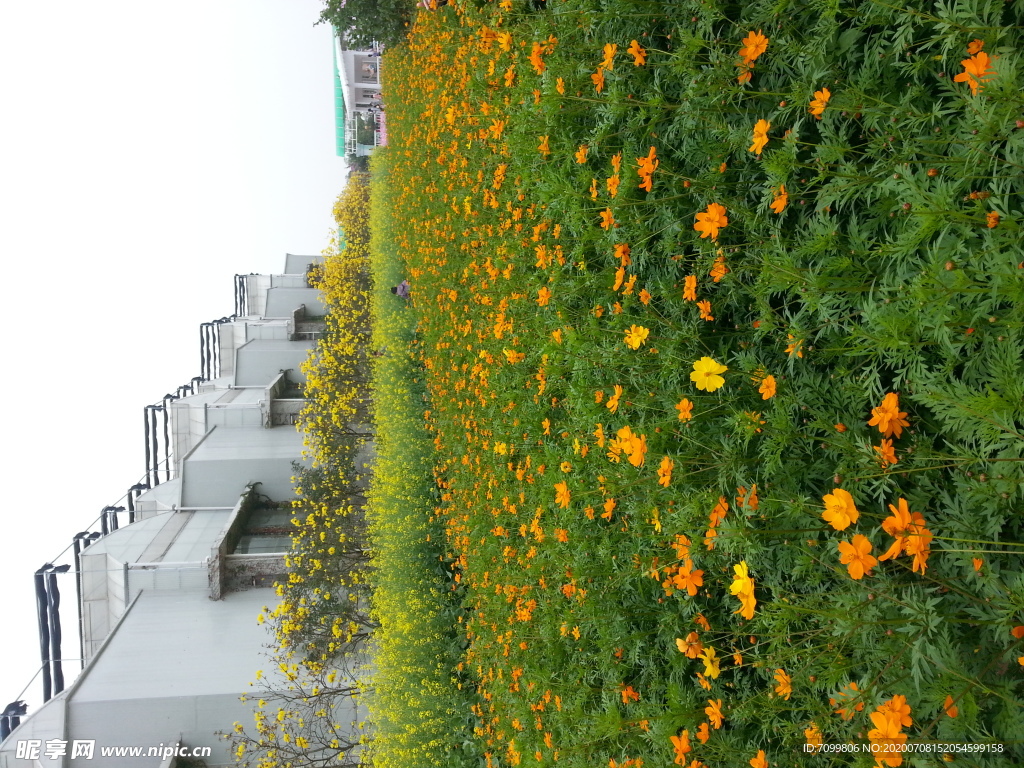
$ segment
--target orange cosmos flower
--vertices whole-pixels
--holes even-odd
[[[603,505],[605,512],[601,516],[603,519],[610,520],[612,519],[614,509],[615,509],[617,504],[616,500],[612,498],[607,498]]]
[[[538,75],[542,74],[546,68],[546,64],[544,63],[541,55],[544,50],[544,46],[538,42],[533,42],[529,60]]]
[[[844,530],[852,524],[857,522],[859,514],[851,494],[843,489],[837,488],[830,494],[826,494],[823,498],[825,510],[822,516],[828,522],[837,530]]]
[[[603,59],[600,65],[602,69],[612,70],[614,66],[614,58],[617,52],[617,44],[613,43],[604,44],[603,51]]]
[[[697,306],[702,320],[708,321],[712,321],[715,319],[711,314],[711,306],[709,300],[697,301]]]
[[[947,695],[943,705],[946,714],[951,718],[956,718],[958,715],[958,710],[951,695]]]
[[[692,419],[692,415],[693,403],[684,397],[674,408],[679,412],[678,417],[679,421],[687,421]]]
[[[967,51],[969,55],[974,55],[981,51],[985,43],[980,39],[973,39],[967,46]]]
[[[651,192],[653,182],[652,175],[661,162],[656,157],[656,148],[651,146],[647,156],[636,158],[638,165],[638,174],[641,179],[641,183],[637,187]]]
[[[905,549],[907,537],[913,524],[913,520],[906,499],[900,498],[898,502],[898,507],[891,504],[887,505],[893,514],[882,521],[882,527],[885,532],[894,537],[894,542],[886,552],[878,558],[881,562],[897,556]]]
[[[877,707],[876,711],[883,715],[887,719],[901,727],[909,727],[914,723],[910,716],[911,710],[910,706],[906,702],[906,697],[902,695],[895,695],[893,698]]]
[[[638,435],[633,433],[630,427],[626,426],[616,432],[617,440],[617,446],[626,454],[629,461],[632,465],[638,467],[643,464],[647,450],[646,436],[642,434]]]
[[[603,90],[605,83],[604,69],[599,68],[596,72],[590,76],[591,79],[594,84],[596,92],[599,93]]]
[[[608,398],[606,406],[612,413],[616,413],[619,405],[620,398],[623,393],[623,388],[619,385],[615,384],[614,387],[614,394]]]
[[[775,396],[776,392],[776,381],[772,375],[767,375],[761,382],[758,392],[762,395],[762,399],[765,400]]]
[[[652,296],[646,289],[642,289],[638,296],[642,304],[649,305],[652,298]]]
[[[545,157],[550,154],[549,143],[549,135],[545,135],[539,137],[540,142],[538,147],[538,151]]]
[[[814,93],[814,99],[810,102],[809,111],[816,119],[820,120],[826,106],[830,99],[831,94],[828,88],[822,88],[821,90]]]
[[[646,49],[641,46],[636,39],[633,39],[626,52],[633,56],[635,66],[641,66],[645,64],[647,54]]]
[[[880,446],[874,446],[873,450],[879,454],[879,459],[883,470],[889,466],[898,462],[891,440],[882,439]]]
[[[684,282],[683,299],[689,301],[696,301],[696,295],[695,291],[697,282],[696,276],[689,275],[684,278]]]
[[[922,513],[912,512],[912,518],[913,522],[909,529],[909,533],[904,547],[907,554],[913,556],[912,571],[924,574],[926,567],[926,562],[930,552],[930,544],[934,536],[925,526],[925,522]]]
[[[972,564],[975,572],[980,572],[983,566],[984,562],[983,558],[972,558]]]
[[[615,273],[615,279],[613,285],[613,291],[618,291],[622,284],[624,280],[625,276],[625,268],[620,266]]]
[[[738,53],[748,67],[754,63],[756,59],[766,51],[770,39],[763,35],[760,29],[756,32],[750,31],[747,36],[742,39],[743,46]]]
[[[705,712],[708,716],[711,723],[715,729],[720,729],[724,719],[722,712],[721,713],[722,699],[717,700],[708,700],[709,706],[705,708]]]
[[[564,78],[558,77],[556,80],[556,90],[559,95],[565,95],[565,85]]]
[[[856,580],[860,580],[877,563],[877,559],[871,556],[872,546],[868,538],[861,534],[856,534],[850,542],[839,542],[840,562],[847,565],[849,575]]]
[[[990,212],[986,214],[986,224],[988,228],[995,228],[999,224],[1000,220],[1000,214],[994,211],[990,211]]]
[[[702,744],[706,744],[710,737],[710,732],[708,723],[704,722],[706,723],[701,723],[696,734],[698,739],[700,740]]]
[[[538,290],[538,296],[537,300],[538,305],[543,306],[547,305],[552,295],[551,291],[545,286]]]
[[[630,349],[635,350],[639,348],[645,342],[649,335],[649,329],[642,326],[631,325],[630,329],[625,332],[625,343]]]
[[[618,226],[615,220],[612,212],[610,208],[605,208],[601,213],[601,227],[606,230]]]
[[[854,717],[855,713],[863,710],[864,706],[864,702],[860,700],[856,701],[851,707],[846,703],[859,698],[860,694],[857,682],[852,682],[845,686],[841,689],[836,698],[829,698],[830,706],[836,706],[843,703],[844,707],[834,711],[840,715],[843,720],[850,720]]]
[[[631,686],[625,686],[620,693],[623,704],[627,704],[631,702],[640,701],[640,694],[634,690]]]
[[[729,272],[728,268],[726,267],[724,255],[719,248],[719,254],[716,259],[710,272],[709,276],[713,278],[713,282],[720,282],[723,276]]]
[[[902,754],[907,735],[901,732],[898,724],[888,719],[881,713],[877,711],[870,714],[870,718],[875,727],[868,732],[868,737],[871,742],[872,749],[875,754],[876,765],[898,766],[902,764]]]
[[[802,345],[804,343],[802,339],[797,340],[792,334],[787,334],[787,337],[790,343],[788,345],[785,351],[791,358],[794,354],[799,358],[803,357]]]
[[[748,492],[745,486],[737,487],[737,494],[736,501],[739,508],[749,507],[750,510],[755,511],[759,508],[759,499],[757,495],[757,485],[753,483],[748,496]]]
[[[554,487],[556,492],[555,499],[556,504],[562,508],[566,508],[569,506],[571,495],[566,482],[555,483]]]
[[[702,614],[698,614],[694,619],[696,623],[700,626],[706,631],[711,631],[711,627],[709,623],[706,618]]]
[[[986,82],[994,72],[990,65],[991,59],[985,51],[980,51],[975,55],[960,62],[965,71],[958,74],[953,78],[955,82],[967,82],[974,96],[983,88],[982,83]]]
[[[788,701],[792,693],[791,678],[783,669],[776,669],[774,676],[779,685],[775,689],[776,694],[782,697]]]
[[[710,203],[705,211],[696,213],[696,222],[693,226],[694,230],[701,233],[700,238],[712,237],[710,238],[717,241],[719,230],[725,228],[728,224],[728,219],[726,216],[726,208],[720,204],[716,203]]]
[[[768,137],[767,133],[771,125],[769,121],[760,118],[755,125],[753,131],[753,142],[748,151],[753,152],[759,155],[768,141]]]
[[[658,470],[659,486],[668,487],[671,481],[671,477],[674,464],[673,460],[666,456],[664,456]]]
[[[628,266],[632,263],[630,256],[631,250],[629,245],[625,243],[621,243],[614,246],[614,256],[620,260],[620,266]]]
[[[880,406],[872,409],[872,419],[867,422],[869,426],[876,426],[885,438],[895,435],[898,439],[902,433],[902,428],[910,425],[905,419],[908,413],[899,411],[898,395],[894,393],[887,393]]]
[[[805,738],[807,744],[814,748],[813,752],[815,753],[820,750],[823,743],[823,738],[821,733],[816,724],[812,721],[807,729],[804,730]]]
[[[727,500],[724,496],[720,496],[715,506],[709,514],[709,523],[712,528],[717,527],[724,519],[727,514],[729,506]]]
[[[574,156],[577,164],[583,164],[586,162],[589,149],[588,145],[584,144],[579,147]]]
[[[676,640],[677,649],[691,659],[697,658],[703,652],[703,646],[696,632],[695,631],[688,634],[685,640],[678,638]]]
[[[703,585],[703,570],[693,570],[693,562],[689,557],[684,562],[684,566],[680,567],[673,579],[673,586],[680,590],[685,590],[691,596],[696,596],[699,587]],[[718,675],[710,675],[715,678]]]
[[[749,761],[750,766],[753,768],[770,768],[767,760],[765,750],[759,750],[756,756]]]
[[[773,200],[769,207],[777,214],[781,214],[788,204],[788,196],[784,184],[777,189],[773,190]]]
[[[675,753],[675,758],[674,763],[684,767],[686,763],[686,754],[691,751],[691,745],[689,739],[689,735],[687,730],[683,730],[680,735],[669,737],[673,745]]]

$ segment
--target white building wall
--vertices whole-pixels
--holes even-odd
[[[18,739],[95,739],[98,746],[150,746],[177,741],[215,748],[208,766],[234,765],[227,743],[216,732],[229,732],[234,721],[252,722],[251,705],[241,703],[272,639],[255,620],[263,606],[278,602],[272,589],[260,588],[224,594],[223,599],[211,600],[211,581],[232,515],[238,512],[240,495],[254,483],[259,494],[284,502],[294,497],[292,462],[302,459],[303,439],[293,426],[268,427],[272,401],[279,391],[282,369],[288,369],[291,382],[304,380],[299,368],[315,345],[307,341],[289,341],[295,310],[304,304],[308,315],[323,315],[320,292],[305,286],[305,267],[320,258],[288,256],[285,276],[247,276],[252,316],[220,325],[221,377],[201,384],[200,393],[170,403],[172,449],[179,475],[143,493],[136,501],[137,522],[110,533],[84,550],[81,560],[83,642],[88,666],[70,688],[24,719],[18,730],[0,746],[0,768],[35,764],[14,759]],[[160,760],[117,758],[117,766],[158,766]],[[67,758],[42,764],[74,766]],[[259,320],[269,309],[280,318]]]

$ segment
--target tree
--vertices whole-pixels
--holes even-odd
[[[327,0],[317,23],[328,23],[344,34],[347,44],[355,48],[368,48],[375,42],[388,46],[398,44],[404,40],[411,17],[415,7],[413,0]]]

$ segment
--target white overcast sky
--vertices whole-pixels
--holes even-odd
[[[130,0],[15,0],[0,4],[0,191],[0,250],[7,264],[6,361],[0,381],[4,408],[1,474],[6,521],[0,538],[0,588],[4,603],[0,650],[0,709],[15,698],[40,664],[32,575],[143,475],[143,407],[199,374],[199,323],[233,313],[233,274],[280,271],[286,253],[317,253],[328,243],[333,200],[344,186],[344,163],[335,154],[331,33],[328,26],[316,26],[321,0],[177,0],[171,4]],[[65,623],[63,656],[78,657],[77,627]],[[74,580],[70,575],[61,581],[63,600],[74,603]]]

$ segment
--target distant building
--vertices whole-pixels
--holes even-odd
[[[293,425],[303,404],[301,366],[323,329],[321,292],[308,286],[307,274],[320,257],[287,256],[283,274],[236,276],[234,316],[203,325],[201,337],[203,375],[146,410],[146,480],[129,491],[126,507],[104,508],[99,533],[84,532],[75,537],[80,643],[86,667],[65,690],[59,659],[45,668],[46,704],[24,717],[15,702],[4,713],[14,730],[0,745],[0,767],[88,765],[84,754],[92,742],[93,765],[134,767],[235,766],[229,742],[216,734],[231,732],[234,721],[253,724],[252,706],[239,700],[265,659],[271,635],[256,622],[263,606],[279,602],[271,586],[285,574],[284,555],[290,548],[293,463],[302,459],[303,438]],[[56,576],[46,567],[38,577],[43,647],[55,656],[60,643],[59,612],[53,607]],[[102,757],[103,748],[141,748],[137,756]],[[180,759],[200,747],[202,762]]]
[[[360,156],[368,155],[374,147],[386,143],[386,130],[380,97],[381,93],[380,51],[375,49],[352,49],[348,47],[343,35],[335,30],[334,43],[335,108],[337,155],[343,157],[351,155]]]

